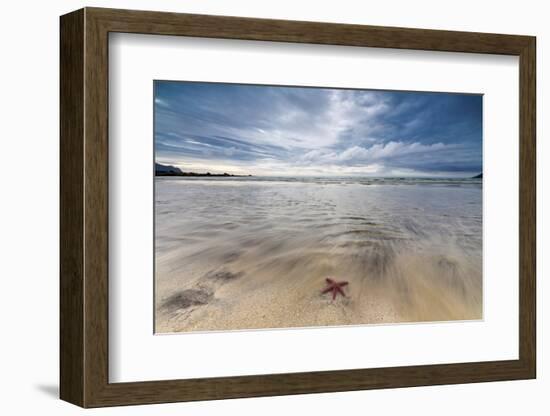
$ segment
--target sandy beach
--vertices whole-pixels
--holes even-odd
[[[271,328],[304,327],[482,319],[482,189],[480,180],[298,179],[270,178],[224,179],[156,178],[155,209],[155,332],[160,333]],[[347,296],[322,294],[327,277],[350,283],[343,288]]]

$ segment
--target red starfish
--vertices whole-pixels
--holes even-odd
[[[333,301],[336,297],[339,292],[343,297],[347,297],[342,289],[343,286],[349,285],[347,281],[336,282],[336,281],[330,278],[325,278],[326,282],[328,286],[324,289],[323,288],[322,294],[329,293],[327,292],[332,292],[332,299]]]

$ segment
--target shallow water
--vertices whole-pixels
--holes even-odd
[[[480,180],[373,179],[195,178],[156,178],[155,188],[156,332],[359,324],[478,319],[482,318],[482,189]],[[319,295],[328,276],[349,282],[345,298]]]

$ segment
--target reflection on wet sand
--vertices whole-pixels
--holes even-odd
[[[264,180],[156,178],[155,254],[156,274],[156,332],[170,332],[270,328],[478,319],[482,317],[482,254],[481,183],[477,181],[394,181],[381,182],[354,180]],[[321,295],[327,277],[350,282],[344,289],[347,297]]]

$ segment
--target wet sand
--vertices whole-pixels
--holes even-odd
[[[286,180],[156,178],[155,257],[156,333],[267,328],[303,327],[478,319],[482,318],[481,181],[423,181],[319,180],[290,181]],[[346,297],[322,294],[326,277],[350,282],[344,289]]]

